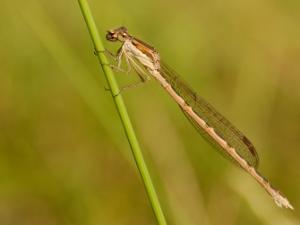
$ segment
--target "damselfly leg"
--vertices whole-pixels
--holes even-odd
[[[128,74],[133,70],[138,75],[139,79],[139,80],[130,84],[124,86],[120,88],[120,91],[115,96],[119,95],[121,93],[126,90],[130,89],[135,88],[144,84],[151,79],[150,75],[148,74],[146,70],[142,67],[131,57],[125,53],[121,46],[119,50],[118,49],[117,54],[114,54],[108,50],[103,51],[103,52],[116,62],[117,65],[112,64],[108,64],[114,71],[121,72]],[[126,64],[126,69],[122,69],[122,61],[125,60]],[[105,88],[105,90],[110,91],[110,89]]]

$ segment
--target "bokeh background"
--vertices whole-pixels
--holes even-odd
[[[260,156],[260,172],[285,194],[295,207],[295,211],[279,209],[265,192],[252,178],[223,158],[199,136],[167,94],[155,81],[124,93],[124,98],[152,175],[169,224],[180,225],[204,224],[209,225],[257,224],[288,225],[300,224],[299,210],[300,206],[300,168],[299,164],[300,130],[300,2],[296,0],[256,0],[148,1],[89,0],[90,4],[103,39],[107,29],[125,25],[131,33],[155,46],[164,60],[187,80],[196,91],[210,102],[252,140]],[[156,224],[139,175],[136,168],[110,93],[105,90],[106,84],[103,73],[93,52],[92,44],[80,11],[77,1],[47,1],[43,0],[15,1],[2,0],[0,11],[0,37],[1,43],[0,66],[0,225],[85,225],[104,224],[137,225]],[[136,75],[117,73],[117,78],[121,86],[137,81]],[[105,47],[114,52],[120,45],[105,41]]]

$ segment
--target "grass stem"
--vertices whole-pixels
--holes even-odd
[[[100,63],[103,69],[109,88],[110,89],[118,112],[124,129],[132,151],[133,156],[135,160],[137,167],[141,176],[153,210],[156,218],[159,225],[167,225],[160,203],[149,172],[146,165],[144,158],[137,139],[128,114],[123,100],[121,94],[119,94],[120,91],[112,70],[109,65],[109,63],[104,53],[105,50],[100,37],[95,23],[87,1],[88,0],[78,0],[83,16],[87,26],[96,52]]]

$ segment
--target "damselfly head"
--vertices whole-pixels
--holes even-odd
[[[109,41],[116,42],[114,41],[119,41],[123,42],[129,38],[132,37],[128,34],[127,29],[128,28],[121,26],[123,27],[121,27],[107,31],[106,39]]]

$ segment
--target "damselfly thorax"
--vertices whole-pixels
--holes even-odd
[[[123,43],[122,50],[124,55],[130,60],[132,60],[137,59],[143,66],[149,70],[153,71],[161,69],[160,68],[160,57],[158,53],[152,48],[145,48],[145,45],[141,45],[141,41],[138,40],[134,38],[130,38],[132,39],[127,40]]]

